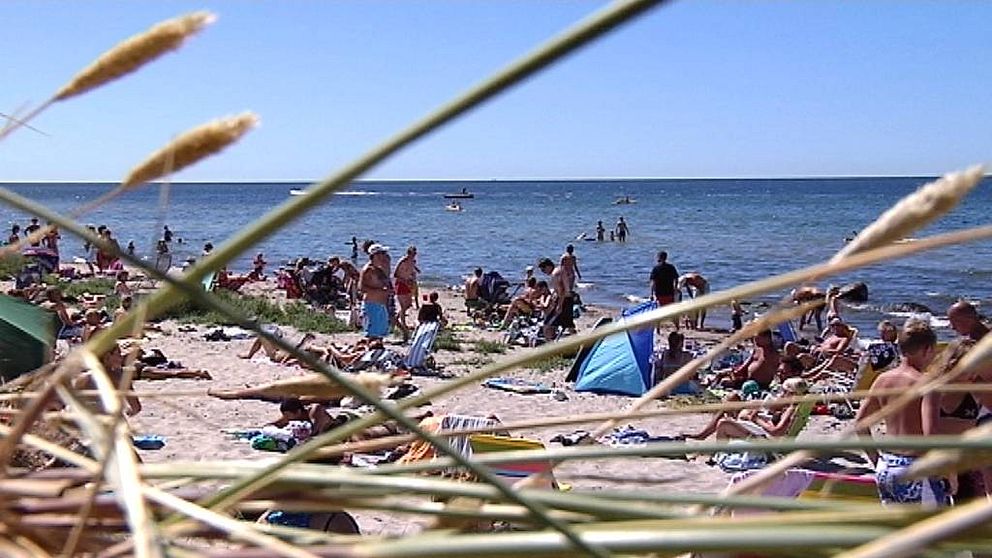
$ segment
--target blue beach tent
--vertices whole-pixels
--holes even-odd
[[[580,352],[574,364],[568,379],[575,381],[575,390],[602,393],[622,394],[637,396],[644,394],[652,386],[652,372],[650,359],[653,348],[654,326],[649,326],[643,329],[614,334],[597,341],[589,350]],[[622,323],[625,319],[656,308],[656,302],[649,301],[623,311],[618,321]]]

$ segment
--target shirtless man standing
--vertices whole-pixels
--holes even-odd
[[[574,254],[574,246],[569,244],[560,258],[559,266],[564,276],[566,285],[571,292],[574,292],[578,279],[581,279],[581,273],[578,266],[577,258]]]
[[[366,336],[370,339],[382,339],[388,335],[390,326],[390,314],[388,309],[392,288],[388,273],[390,262],[388,248],[378,244],[374,244],[368,247],[369,261],[363,268],[360,274],[359,289],[364,296],[362,308],[365,317],[364,326]]]
[[[394,272],[395,290],[396,297],[399,303],[399,309],[398,320],[403,328],[408,328],[406,321],[406,316],[409,309],[413,304],[416,287],[416,280],[419,270],[416,264],[416,257],[417,251],[415,246],[410,246],[407,250],[405,256],[398,262]]]
[[[616,230],[616,237],[617,241],[622,243],[625,242],[629,233],[629,228],[626,222],[622,216],[621,216],[618,221],[615,228]]]
[[[936,353],[936,337],[928,324],[919,320],[908,320],[899,335],[898,342],[903,358],[898,366],[879,375],[873,384],[868,397],[861,406],[855,420],[860,421],[882,409],[900,395],[878,395],[882,390],[899,392],[912,388],[924,380],[923,372],[932,361]],[[877,486],[882,504],[905,503],[947,505],[947,491],[940,479],[903,480],[901,476],[919,456],[919,452],[879,452],[868,450],[868,457],[876,466]],[[922,436],[922,399],[916,399],[884,419],[886,436]],[[860,435],[871,435],[870,427],[859,430]]]
[[[693,271],[679,276],[676,285],[677,290],[685,289],[687,295],[692,298],[707,294],[709,291],[709,284],[706,278],[697,272]],[[703,329],[706,316],[706,310],[702,309],[697,312],[692,324],[693,328],[699,330]]]
[[[575,329],[573,310],[574,298],[566,282],[567,277],[560,266],[556,268],[550,259],[545,258],[539,261],[538,267],[542,272],[550,276],[550,289],[554,296],[555,301],[545,323],[545,339],[550,341],[554,338],[555,328],[559,326],[574,333]]]

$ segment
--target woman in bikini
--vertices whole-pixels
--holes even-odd
[[[971,393],[946,393],[937,392],[928,394],[922,401],[922,421],[923,435],[958,435],[962,434],[975,426],[982,406]],[[956,478],[951,480],[951,491],[957,503],[985,496],[987,491],[982,471],[966,471],[958,474]],[[963,356],[976,344],[972,339],[962,338],[951,342],[937,358],[928,370],[931,375],[945,375],[951,373]],[[949,385],[966,385],[975,382],[974,378],[959,377]]]

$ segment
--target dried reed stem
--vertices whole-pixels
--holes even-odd
[[[60,101],[76,96],[135,71],[145,64],[168,52],[178,49],[187,38],[195,34],[217,18],[209,12],[201,11],[188,14],[158,23],[142,33],[133,36],[116,45],[101,55],[90,65],[77,74],[55,94],[53,100]]]
[[[154,153],[133,169],[122,181],[121,188],[128,189],[159,178],[180,170],[220,151],[240,139],[245,133],[258,124],[258,117],[249,111],[235,116],[215,120],[194,128],[182,134],[163,148]]]
[[[969,192],[980,182],[984,175],[984,166],[977,165],[960,172],[950,173],[936,181],[926,184],[913,193],[903,198],[862,231],[830,260],[836,262],[855,253],[903,239],[909,234],[923,227],[949,211]]]

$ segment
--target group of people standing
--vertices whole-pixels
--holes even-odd
[[[371,243],[366,248],[369,260],[360,271],[358,282],[358,290],[362,297],[363,326],[367,337],[371,339],[381,339],[388,336],[391,326],[395,325],[403,335],[404,342],[409,339],[411,328],[407,321],[407,314],[412,306],[420,309],[418,277],[421,272],[417,264],[417,248],[411,245],[393,270],[389,248],[378,243]]]
[[[596,231],[596,240],[603,243],[606,239],[606,233],[609,232],[609,242],[626,242],[630,232],[629,227],[623,216],[620,216],[615,226],[607,232],[602,220],[597,222]]]

